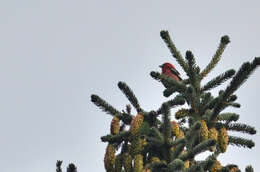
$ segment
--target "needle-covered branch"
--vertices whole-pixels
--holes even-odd
[[[62,161],[61,160],[57,160],[56,165],[56,172],[62,172],[62,167],[61,169]]]
[[[244,63],[240,68],[239,70],[233,78],[231,82],[222,94],[220,95],[216,104],[214,107],[213,116],[212,114],[212,119],[214,119],[217,115],[223,108],[224,104],[222,103],[224,102],[242,85],[253,72],[260,64],[260,57],[256,57],[253,61],[252,63],[248,62]]]
[[[164,41],[168,47],[173,56],[183,69],[187,74],[188,71],[188,67],[181,54],[177,49],[175,45],[172,41],[168,32],[169,31],[162,30],[160,33],[161,37]]]
[[[223,99],[225,100],[239,88],[248,78],[260,64],[260,57],[256,57],[250,64],[250,62],[246,62],[241,66],[239,70],[233,78],[231,82],[227,88],[226,89],[223,95]]]
[[[220,59],[222,54],[224,51],[227,45],[230,41],[228,36],[226,35],[222,37],[218,48],[216,52],[210,62],[206,67],[201,73],[200,75],[202,80],[215,66],[216,66]]]
[[[246,133],[253,135],[256,134],[256,131],[254,127],[244,124],[238,123],[230,123],[232,124],[228,124],[227,127],[228,130],[241,132]]]
[[[229,122],[234,121],[234,122],[238,120],[239,119],[239,115],[235,113],[222,113],[218,115],[217,118],[217,119],[221,121],[225,121]]]
[[[93,95],[95,94],[91,95],[91,101],[97,106],[105,112],[113,116],[117,114],[120,114],[120,112],[112,106],[109,104],[104,100],[97,95]]]
[[[176,96],[175,98],[168,101],[163,104],[165,104],[170,108],[172,108],[178,105],[183,105],[185,102],[185,98],[184,100],[183,96],[179,95],[180,96]],[[161,114],[162,112],[162,107],[161,107],[157,110],[157,114]]]
[[[220,85],[229,79],[235,74],[235,70],[231,69],[216,77],[204,85],[201,89],[201,91],[207,91],[216,87]]]
[[[216,144],[216,140],[212,139],[207,139],[209,140],[206,140],[202,142],[196,146],[192,149],[190,150],[186,153],[180,156],[179,158],[185,161],[185,160],[190,159],[194,157],[198,154],[203,152],[209,149],[210,147],[215,145]]]
[[[150,74],[154,79],[162,81],[167,83],[172,86],[172,87],[176,89],[176,91],[181,92],[185,92],[186,88],[186,87],[182,82],[174,80],[173,78],[166,76],[168,75],[160,74],[159,72],[155,72],[153,70]]]
[[[119,89],[123,92],[132,105],[134,106],[138,113],[142,111],[142,110],[138,101],[132,90],[128,87],[126,83],[122,82],[119,82],[118,85]]]
[[[253,168],[250,164],[249,166],[247,166],[245,170],[247,171],[245,172],[254,172]]]
[[[228,138],[229,144],[240,147],[246,147],[251,149],[251,148],[255,146],[255,144],[252,140],[246,139],[240,137],[234,136],[228,136]]]
[[[105,136],[102,136],[101,139],[102,142],[117,143],[124,141],[122,140],[127,140],[130,135],[130,131],[123,131],[119,133],[120,134],[114,135],[110,134]]]
[[[77,172],[77,167],[72,163],[70,164],[69,164],[67,168],[67,172]]]
[[[173,172],[182,170],[184,166],[184,162],[183,161],[179,159],[175,159],[175,160],[171,162],[168,166],[168,168],[169,172]]]

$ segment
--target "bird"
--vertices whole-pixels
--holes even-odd
[[[180,74],[176,69],[175,66],[170,63],[167,62],[161,65],[158,66],[162,69],[162,74],[164,74],[172,78],[177,81],[182,81],[182,77],[181,79]],[[163,82],[162,82],[165,87],[167,88],[169,87],[167,83]]]

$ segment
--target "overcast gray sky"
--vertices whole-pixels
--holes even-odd
[[[149,76],[150,71],[159,70],[158,65],[168,61],[176,64],[169,51],[159,36],[160,29],[168,29],[179,50],[184,54],[187,49],[192,50],[201,68],[205,67],[210,60],[216,49],[221,36],[227,34],[231,39],[231,43],[226,50],[220,63],[206,79],[204,83],[214,76],[230,68],[238,69],[243,62],[251,60],[256,56],[260,56],[259,39],[260,41],[259,1],[224,0],[212,1],[132,1],[48,0],[10,0],[0,2],[0,76],[1,80],[0,89],[0,164],[2,172],[48,172],[55,171],[55,164],[57,159],[63,160],[65,166],[70,162],[76,163],[79,172],[88,171],[105,171],[103,167],[103,157],[106,144],[100,141],[100,136],[108,134],[111,117],[100,110],[90,102],[90,95],[94,93],[99,95],[120,110],[124,109],[125,105],[129,103],[117,87],[118,81],[125,81],[134,91],[144,109],[148,110],[157,109],[166,98],[162,97],[163,86]],[[259,82],[260,70],[258,69],[241,88],[237,93],[239,96],[238,101],[243,106],[239,109],[230,108],[226,111],[240,113],[240,122],[255,126],[260,132],[259,105]],[[251,164],[255,167],[255,171],[260,171],[259,159],[260,149],[260,134],[252,136],[243,135],[255,141],[256,145],[252,150],[239,148],[230,148],[220,159],[223,164],[232,163],[238,164],[243,170],[247,164]],[[185,77],[184,72],[180,69],[180,73]],[[215,94],[220,89],[215,89]]]

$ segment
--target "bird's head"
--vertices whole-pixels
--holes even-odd
[[[171,69],[175,69],[174,65],[171,65],[173,64],[166,62],[168,63],[165,63],[159,66],[161,69],[162,67],[162,71],[168,70]]]

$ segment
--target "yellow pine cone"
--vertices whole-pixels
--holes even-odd
[[[146,165],[144,167],[143,172],[151,172],[150,167],[151,163],[146,163]]]
[[[160,159],[157,157],[152,157],[151,160],[152,163],[159,162],[160,162]]]
[[[142,171],[145,172],[150,172],[152,171],[148,168],[146,168]]]
[[[189,110],[184,108],[182,108],[178,110],[175,114],[175,118],[178,119],[182,118],[186,116],[187,116],[187,115],[189,112]]]
[[[208,137],[210,138],[208,139],[213,139],[217,141],[218,139],[218,130],[217,132],[216,128],[211,128],[209,131]],[[217,146],[211,146],[210,149],[211,152],[215,151],[216,147]]]
[[[219,132],[218,138],[218,142],[220,149],[220,150],[222,153],[226,152],[228,144],[228,134],[226,128],[221,128]]]
[[[215,161],[211,169],[211,172],[216,172],[222,168],[222,167],[219,161],[215,160]]]
[[[144,118],[142,114],[140,113],[138,114],[133,118],[131,122],[130,131],[132,135],[133,136],[137,136],[139,131],[139,129],[141,126],[143,122]]]
[[[141,154],[137,154],[134,159],[134,172],[143,172],[143,156]]]
[[[115,172],[121,172],[122,170],[122,154],[120,154],[116,156],[115,161]]]
[[[105,168],[107,172],[111,172],[114,171],[115,157],[115,149],[113,145],[112,144],[108,144],[107,148],[106,149],[105,157],[104,158],[104,162]]]
[[[120,121],[118,117],[114,116],[111,122],[110,129],[111,134],[114,135],[118,134],[120,129]]]
[[[208,139],[208,135],[209,133],[207,125],[205,120],[200,120],[201,124],[200,137],[201,135],[202,141],[204,141]]]
[[[131,141],[130,149],[130,153],[132,157],[133,157],[141,152],[143,148],[143,142],[141,138],[138,137],[136,138],[135,139]]]
[[[175,121],[170,122],[172,123],[172,127],[173,135],[175,136],[179,135],[180,130],[179,127],[178,123]]]
[[[132,170],[132,158],[130,154],[126,152],[126,153],[123,154],[123,166],[125,170],[125,172],[131,172]]]
[[[235,172],[239,169],[237,167],[233,167],[229,172]]]
[[[146,139],[141,139],[141,144],[143,149],[147,144],[147,143]]]
[[[184,163],[184,169],[185,169],[189,168],[190,162],[189,164],[189,160],[186,160]]]
[[[184,138],[184,133],[180,128],[179,133],[180,134],[176,135],[176,138]]]

